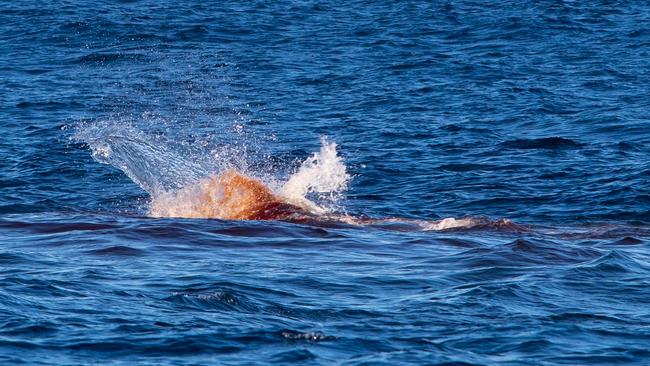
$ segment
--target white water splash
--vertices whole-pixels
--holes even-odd
[[[335,143],[323,137],[321,149],[305,160],[296,172],[284,182],[278,182],[277,178],[249,171],[237,162],[246,161],[241,148],[233,149],[227,146],[211,149],[200,143],[194,145],[170,140],[162,135],[150,134],[138,129],[131,124],[106,121],[83,123],[77,127],[74,139],[86,143],[91,149],[93,158],[98,162],[111,165],[121,170],[150,195],[149,215],[156,217],[182,217],[193,218],[204,217],[223,218],[234,217],[227,207],[207,207],[208,202],[223,202],[219,196],[224,194],[219,175],[231,169],[259,181],[266,187],[281,187],[271,193],[283,200],[317,214],[332,212],[337,208],[350,179],[342,158],[337,153]]]
[[[204,157],[200,157],[189,149],[183,149],[179,143],[176,147],[160,136],[145,133],[128,123],[117,123],[109,121],[100,121],[93,123],[83,123],[77,126],[76,133],[73,137],[74,140],[86,143],[91,150],[93,158],[98,162],[111,165],[121,170],[136,184],[153,196],[168,191],[178,189],[198,180],[207,173],[213,163]]]
[[[307,208],[317,213],[323,213],[335,210],[337,205],[348,186],[351,177],[347,172],[347,168],[342,159],[337,153],[336,144],[323,136],[320,151],[315,153],[304,161],[296,172],[284,184],[278,193],[290,203]],[[310,199],[312,195],[319,204],[314,204]]]
[[[433,222],[423,222],[421,225],[425,231],[439,231],[451,229],[466,228],[470,228],[484,223],[484,221],[473,218],[464,218],[458,219],[452,217],[448,218],[445,218],[441,220]]]

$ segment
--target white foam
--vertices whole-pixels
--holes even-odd
[[[321,140],[322,145],[319,152],[315,153],[304,161],[296,172],[284,184],[278,193],[289,202],[309,209],[318,213],[322,213],[334,210],[338,202],[347,188],[351,177],[347,172],[347,168],[342,159],[337,153],[336,144],[324,137]],[[315,199],[318,204],[314,203],[311,198]]]
[[[475,226],[481,224],[481,221],[473,218],[466,218],[458,219],[451,217],[449,218],[445,218],[441,220],[433,222],[428,222],[423,224],[423,230],[428,231],[438,231],[457,228],[470,228]]]

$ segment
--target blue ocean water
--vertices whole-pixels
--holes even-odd
[[[215,364],[465,365],[650,364],[650,159],[650,5],[642,1],[315,1],[62,1],[40,2],[14,0],[0,3],[0,333],[0,364],[210,365]],[[337,215],[388,220],[372,225],[327,221],[249,221],[151,216],[152,184],[171,191],[231,166],[273,186],[287,181],[320,146],[323,137],[335,143],[350,179],[330,197],[309,196],[322,205],[324,198]],[[450,218],[473,220],[477,225],[429,229],[423,224]],[[310,184],[329,181],[325,168]]]

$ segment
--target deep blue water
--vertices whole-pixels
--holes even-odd
[[[0,9],[0,364],[105,364],[198,365],[225,364],[386,365],[409,364],[505,365],[650,364],[650,27],[650,5],[643,1],[360,1],[338,2],[300,1],[201,2],[183,1],[6,1]],[[512,220],[525,230],[501,230],[493,226],[425,232],[398,225],[299,224],[279,221],[238,221],[147,217],[149,195],[124,173],[125,166],[103,164],[81,133],[97,123],[118,132],[141,172],[177,183],[171,159],[146,160],[137,136],[151,136],[151,141],[200,166],[226,161],[260,176],[284,180],[319,146],[322,135],[336,142],[353,178],[337,209],[359,216],[428,220],[468,217]]]

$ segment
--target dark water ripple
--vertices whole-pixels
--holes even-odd
[[[650,7],[641,1],[458,1],[348,2],[290,1],[268,2],[124,1],[105,3],[84,0],[41,3],[19,0],[0,4],[0,284],[0,364],[151,364],[155,365],[266,364],[415,364],[466,365],[649,364],[650,314],[649,310],[650,130],[648,123],[650,84]],[[198,150],[206,134],[214,144],[246,145],[253,169],[287,172],[317,148],[321,134],[336,140],[354,178],[345,203],[348,212],[376,217],[437,218],[471,216],[511,219],[527,229],[506,231],[489,226],[424,233],[398,223],[363,227],[339,224],[301,225],[278,222],[228,222],[216,220],[154,219],[144,217],[148,196],[118,169],[95,162],[85,145],[70,139],[77,123],[107,121],[134,126]],[[246,131],[245,137],[233,132],[235,124]]]
[[[328,363],[344,357],[349,363],[380,362],[417,363],[427,362],[506,363],[635,363],[647,357],[647,257],[647,250],[636,227],[617,228],[617,235],[584,230],[578,239],[566,240],[564,234],[543,233],[543,227],[532,233],[432,232],[373,232],[363,228],[320,228],[278,223],[244,223],[201,220],[160,220],[84,215],[85,223],[74,225],[80,218],[60,216],[53,222],[48,214],[28,217],[17,215],[3,221],[6,247],[13,248],[12,253],[2,253],[3,292],[0,310],[3,359],[48,363],[47,355],[72,363],[109,358],[119,363],[150,362],[207,363],[216,356],[225,362],[307,362]],[[252,236],[241,235],[242,225],[251,225]],[[307,238],[314,229],[322,234]],[[266,231],[255,234],[255,226]]]

